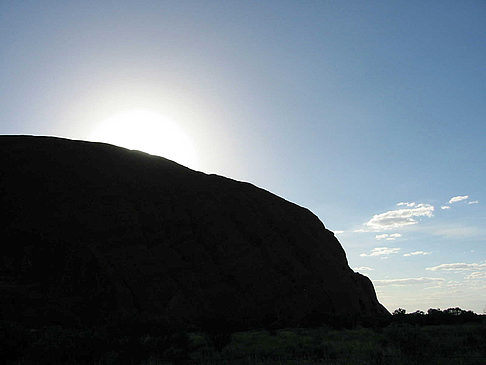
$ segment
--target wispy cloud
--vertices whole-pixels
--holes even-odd
[[[475,201],[470,201],[469,200],[468,205],[477,204],[480,202],[477,200],[473,200]]]
[[[431,226],[424,226],[416,227],[419,231],[437,236],[449,238],[459,239],[467,237],[484,237],[485,231],[484,229],[477,226],[466,225],[460,224],[451,223],[447,224],[441,223],[443,224],[435,224]]]
[[[449,264],[443,264],[431,267],[426,268],[426,270],[433,271],[452,271],[457,272],[486,270],[486,263],[453,263]]]
[[[370,231],[383,231],[400,228],[405,226],[417,224],[418,222],[415,217],[433,217],[434,206],[429,204],[418,203],[397,203],[408,207],[395,210],[391,210],[380,214],[374,215],[365,225]]]
[[[478,272],[473,272],[467,276],[466,275],[466,279],[470,280],[485,279],[486,279],[486,271],[476,271]]]
[[[383,234],[377,235],[374,237],[378,240],[380,240],[384,239],[390,241],[395,240],[397,238],[401,237],[402,235],[398,233],[394,233],[392,234]]]
[[[379,247],[378,247],[374,248],[373,248],[370,253],[367,254],[365,253],[360,254],[360,256],[364,257],[373,256],[387,256],[389,255],[398,253],[399,250],[400,252],[400,248]]]
[[[446,281],[442,278],[419,277],[417,278],[411,278],[393,279],[377,280],[373,280],[373,284],[376,286],[405,286],[410,285],[427,284],[432,283],[437,284]]]
[[[415,251],[413,252],[407,253],[402,256],[409,257],[414,256],[427,255],[431,254],[431,252],[419,251]]]
[[[374,269],[370,267],[362,266],[363,267],[359,267],[352,269],[355,271],[373,271]]]
[[[333,230],[335,231],[331,231],[335,234],[341,234],[345,232],[342,230]]]
[[[446,205],[440,207],[442,210],[446,210],[452,208],[450,206]]]
[[[398,204],[397,202],[397,206],[402,206],[413,207],[417,204],[414,202],[399,202]]]
[[[468,194],[463,196],[456,196],[452,197],[449,201],[450,204],[465,200],[469,198]]]
[[[458,274],[460,273],[465,274],[469,274],[464,277],[465,281],[462,282],[463,285],[471,285],[474,287],[484,285],[486,277],[486,261],[478,263],[459,263],[443,264],[432,267],[426,268],[426,270],[433,271],[443,271],[452,272]]]

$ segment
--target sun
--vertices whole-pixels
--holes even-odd
[[[139,150],[151,154],[161,156],[193,169],[197,167],[197,154],[189,137],[175,122],[155,112],[144,110],[131,110],[118,113],[101,122],[93,131],[90,137],[92,141],[104,142],[116,145],[130,149]]]

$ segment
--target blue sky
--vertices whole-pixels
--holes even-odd
[[[195,169],[248,181],[313,210],[329,229],[336,231],[351,266],[372,278],[381,301],[391,310],[400,307],[410,310],[456,306],[480,312],[486,309],[486,219],[485,200],[486,132],[486,5],[485,1],[261,1],[81,1],[1,1],[0,12],[0,133],[52,135],[92,140],[98,127],[114,116],[140,109],[170,121],[183,135],[196,159],[189,164]],[[126,141],[137,132],[141,141],[160,136],[160,140],[177,140],[166,127],[155,128],[135,121],[119,141]],[[183,153],[174,148],[172,158],[184,164]],[[104,133],[105,141],[121,132],[116,129]]]

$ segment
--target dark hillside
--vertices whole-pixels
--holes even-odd
[[[256,326],[295,326],[326,321],[337,316],[354,319],[389,313],[378,303],[371,280],[349,269],[344,251],[334,235],[309,211],[250,184],[193,171],[166,159],[109,145],[49,137],[1,136],[0,141],[0,204],[1,208],[0,319],[36,324],[88,325],[105,323],[108,319],[137,316],[175,325],[209,327],[215,323],[230,328],[250,328]]]

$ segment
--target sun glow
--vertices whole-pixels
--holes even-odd
[[[90,140],[108,143],[131,149],[133,149],[164,157],[191,168],[197,168],[197,154],[190,139],[187,135],[177,124],[157,113],[151,111],[141,110],[132,110],[116,114],[100,123],[90,136]]]

